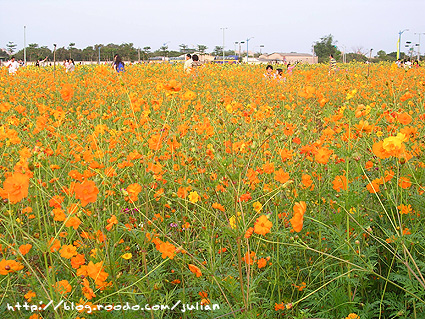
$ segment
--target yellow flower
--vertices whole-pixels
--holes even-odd
[[[256,212],[258,212],[262,209],[262,205],[261,203],[257,201],[258,202],[253,203],[253,207]]]
[[[236,229],[236,220],[235,216],[231,216],[229,219],[229,223],[231,228],[234,229]]]
[[[198,202],[199,198],[200,197],[196,191],[192,191],[194,192],[190,192],[189,197],[188,195],[189,200],[191,203],[195,203]]]
[[[382,148],[391,155],[396,156],[403,152],[404,151],[404,147],[403,142],[407,140],[406,136],[402,133],[398,133],[397,136],[391,136],[383,140]]]
[[[124,260],[125,259],[128,260],[132,258],[132,254],[130,253],[126,253],[121,256]]]
[[[230,227],[233,229],[236,229],[237,225],[236,224],[236,218],[234,215],[230,217],[229,220]],[[242,213],[238,212],[237,211],[238,221],[240,221],[241,217],[240,218],[241,214]]]

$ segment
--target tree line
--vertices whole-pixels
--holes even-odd
[[[151,57],[158,56],[177,57],[183,54],[197,52],[205,53],[208,47],[204,45],[197,45],[196,48],[190,48],[184,44],[179,45],[180,51],[170,50],[166,43],[158,49],[154,51],[148,46],[141,48],[136,48],[133,43],[124,43],[119,45],[111,43],[106,45],[98,44],[81,49],[77,48],[75,43],[71,43],[66,47],[62,47],[56,48],[56,60],[59,61],[67,59],[72,59],[76,61],[112,61],[114,55],[118,54],[126,61],[132,61],[147,60]],[[38,60],[47,58],[52,62],[54,53],[53,50],[46,46],[41,46],[36,43],[30,43],[26,49],[26,57],[28,62],[34,62]],[[24,49],[16,51],[16,44],[9,42],[6,46],[6,50],[0,52],[0,58],[5,59],[13,55],[18,59],[24,59]],[[216,46],[212,53],[218,55],[222,55],[222,47]],[[233,54],[234,51],[225,51],[225,54]]]
[[[66,47],[62,47],[56,48],[56,60],[61,61],[67,59],[73,59],[76,61],[112,61],[115,54],[119,54],[125,61],[143,61],[155,56],[177,57],[183,54],[197,52],[206,53],[208,49],[207,46],[199,44],[194,49],[185,44],[180,44],[178,51],[174,50],[170,50],[167,44],[162,45],[159,49],[153,51],[149,45],[142,48],[135,48],[133,43],[124,43],[119,45],[111,43],[106,45],[98,44],[81,49],[77,48],[75,43],[71,43]],[[314,43],[314,52],[320,62],[328,62],[329,55],[332,54],[338,62],[342,62],[343,54],[341,50],[337,47],[337,42],[330,33]],[[49,61],[53,61],[53,50],[46,46],[41,46],[36,43],[30,43],[26,49],[26,56],[28,62],[34,62],[47,57]],[[16,51],[17,45],[12,42],[6,43],[6,50],[0,50],[0,59],[8,59],[12,54],[18,59],[24,59],[24,49]],[[363,52],[359,49],[357,52],[345,53],[345,62],[356,61],[364,62],[368,60],[368,52]],[[388,61],[395,61],[397,56],[397,52],[386,53],[385,51],[379,50],[374,57],[370,59],[371,62]],[[216,46],[209,53],[215,56],[223,56],[223,50],[223,46]],[[233,50],[225,50],[224,55],[227,56],[237,53]],[[400,58],[404,59],[409,58],[404,52],[400,52]],[[259,54],[254,55],[259,57]]]
[[[319,40],[315,42],[314,46],[314,50],[319,62],[329,62],[329,56],[332,54],[337,61],[342,62],[343,56],[343,52],[338,48],[337,43],[332,34],[324,36]],[[380,50],[373,56],[369,57],[370,52],[365,50],[361,48],[354,50],[355,52],[345,53],[345,58],[346,62],[356,61],[363,62],[370,60],[370,62],[391,61],[397,61],[397,52],[386,53],[384,50]],[[412,54],[411,56],[405,54],[404,52],[400,51],[400,59],[409,59],[411,58],[415,60],[417,56]],[[424,56],[421,56],[421,60],[423,60]]]

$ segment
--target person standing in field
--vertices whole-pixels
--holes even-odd
[[[9,74],[15,74],[17,70],[20,66],[20,64],[16,61],[14,56],[12,56],[10,60],[6,63],[6,67],[8,67]]]
[[[287,65],[287,71],[288,75],[292,75],[294,67],[295,68],[297,64],[296,62],[294,65],[291,65],[289,62]]]
[[[192,68],[196,68],[201,66],[202,64],[199,60],[199,59],[198,55],[194,54],[192,57]]]
[[[334,55],[330,54],[329,59],[330,59],[329,74],[334,73],[335,73],[337,69],[337,65],[336,61],[333,56]]]
[[[193,59],[192,61],[192,56],[190,54],[186,54],[185,59],[184,68],[184,72],[186,73],[190,73],[192,69]]]
[[[35,64],[36,67],[42,67],[44,62],[49,58],[47,56],[44,60],[38,59]]]
[[[69,59],[68,62],[68,64],[66,68],[67,68],[66,72],[74,72],[75,70],[75,64],[73,59]]]
[[[265,71],[264,76],[267,80],[268,79],[274,78],[275,75],[273,73],[273,66],[271,65],[267,65],[266,68],[266,73]]]
[[[118,73],[124,72],[125,71],[124,66],[124,62],[123,62],[121,57],[117,54],[114,57],[114,61],[113,66],[114,70]]]

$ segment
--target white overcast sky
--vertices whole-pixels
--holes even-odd
[[[35,43],[53,48],[53,42],[61,47],[73,42],[80,48],[99,43],[133,43],[135,47],[149,46],[154,50],[168,42],[169,49],[178,50],[180,44],[185,44],[191,47],[200,44],[206,45],[211,52],[216,45],[223,45],[223,33],[220,27],[225,27],[225,48],[233,50],[236,42],[253,37],[249,42],[249,50],[259,51],[259,46],[264,45],[263,52],[301,52],[310,53],[312,44],[325,35],[332,34],[341,50],[345,47],[348,53],[361,46],[366,51],[372,48],[374,53],[380,50],[388,52],[396,51],[398,31],[408,29],[402,36],[402,50],[406,41],[418,42],[418,36],[413,33],[425,32],[425,0],[259,0],[213,0],[209,1],[197,0],[114,0],[0,0],[0,48],[4,48],[9,41],[15,42],[20,50],[24,44],[24,26],[26,26],[26,44]],[[425,52],[425,35],[422,35],[422,51]]]

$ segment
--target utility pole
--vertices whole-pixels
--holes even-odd
[[[52,44],[54,45],[54,76],[55,78],[55,73],[56,59],[56,44]]]
[[[369,79],[369,72],[371,61],[371,56],[373,49],[370,49],[369,59],[368,63],[369,61],[368,66],[368,74],[367,78]]]
[[[247,47],[247,65],[249,61],[249,57],[248,44],[249,40],[250,40],[254,37],[250,37],[252,38],[248,38],[246,41]]]
[[[26,26],[24,26],[24,64],[25,66],[27,61],[26,58]]]
[[[419,41],[417,47],[418,45],[418,49],[417,60],[419,63],[420,59],[420,42],[421,34],[425,34],[425,33],[414,33],[416,36],[416,34],[419,35]]]
[[[241,58],[241,44],[244,44],[246,42],[242,41],[240,42],[239,43],[239,58]]]
[[[399,31],[399,36],[397,44],[397,61],[400,57],[400,51],[401,37],[402,33],[406,32],[404,31],[409,31],[409,29],[406,29],[402,31]]]
[[[228,28],[226,27],[221,27],[223,28],[219,28],[223,30],[223,50],[222,48],[223,52],[222,57],[223,61],[223,65],[224,65],[225,57],[225,51],[224,53],[225,49],[225,30]]]

